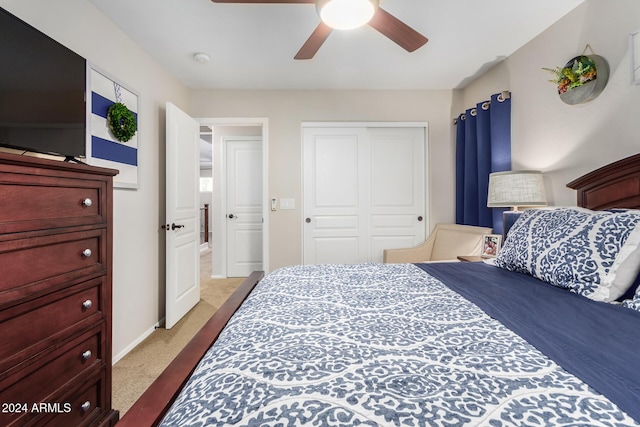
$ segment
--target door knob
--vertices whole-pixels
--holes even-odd
[[[239,218],[233,214],[229,214],[228,217],[228,218],[232,219],[235,218]]]
[[[420,223],[423,219],[423,217],[422,216],[418,216],[418,218],[417,218]]]
[[[171,229],[173,230],[181,228],[182,228],[186,227],[184,225],[172,223],[171,225]]]

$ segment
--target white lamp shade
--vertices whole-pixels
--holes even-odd
[[[525,170],[523,171],[508,171],[491,173],[489,177],[489,185],[487,201],[487,206],[491,208],[496,207],[511,207],[516,208],[520,206],[546,206],[547,204],[544,184],[542,172],[538,171]]]
[[[343,30],[357,28],[364,25],[369,22],[375,13],[379,3],[379,0],[318,0],[316,4],[317,11],[323,22],[331,28]]]

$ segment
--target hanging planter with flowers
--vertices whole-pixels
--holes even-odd
[[[585,54],[574,57],[566,63],[564,67],[546,68],[542,69],[551,73],[555,76],[549,81],[557,85],[558,93],[562,101],[567,104],[572,105],[589,102],[597,97],[603,90],[607,83],[609,76],[609,67],[607,61],[599,55],[583,55]]]

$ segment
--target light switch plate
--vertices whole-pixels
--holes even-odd
[[[295,209],[295,199],[280,198],[280,209],[283,210],[288,210]]]

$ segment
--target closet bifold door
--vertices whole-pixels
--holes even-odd
[[[424,128],[416,127],[304,127],[303,134],[303,264],[382,262],[383,249],[414,246],[424,241],[426,224],[426,141]]]

